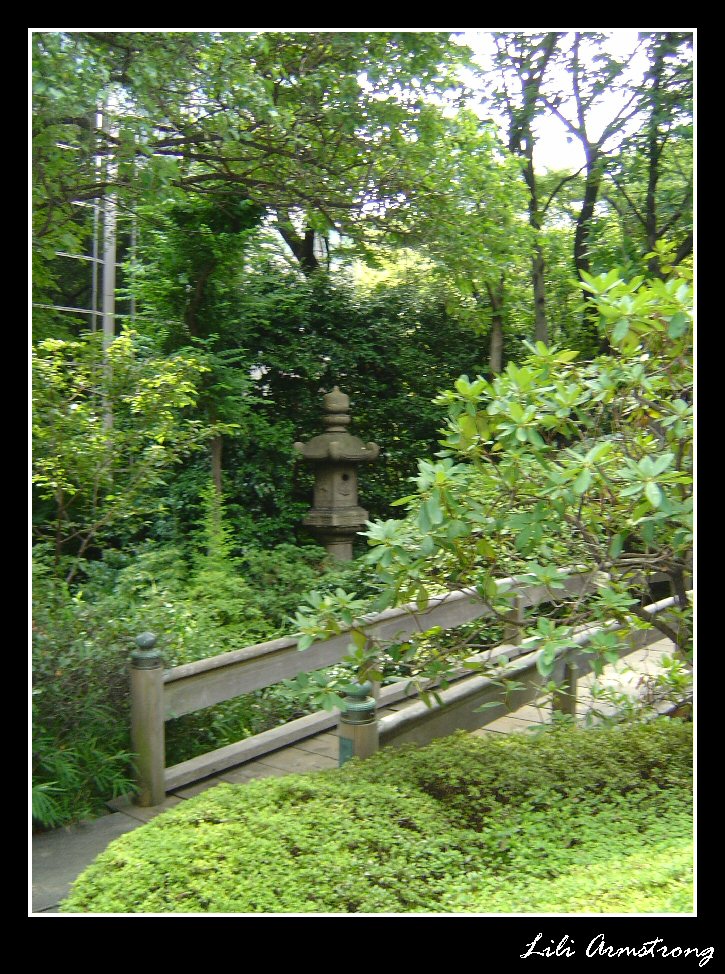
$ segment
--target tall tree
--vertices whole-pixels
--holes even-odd
[[[406,240],[419,242],[436,263],[443,277],[459,293],[460,309],[479,333],[489,333],[489,367],[493,373],[500,372],[503,366],[505,325],[511,309],[511,291],[518,286],[531,246],[529,227],[520,220],[526,209],[525,189],[521,182],[518,163],[500,142],[492,129],[469,112],[461,111],[441,130],[437,150],[420,179],[420,207],[408,219],[410,228]]]
[[[541,88],[558,42],[563,35],[557,32],[548,32],[544,34],[494,33],[497,66],[501,76],[501,83],[497,90],[508,121],[508,148],[523,160],[523,175],[529,192],[528,201],[529,221],[534,233],[531,273],[534,302],[535,339],[547,343],[549,334],[546,310],[544,253],[539,236],[542,227],[544,212],[541,205],[537,176],[534,166],[534,121],[542,109]]]
[[[551,80],[547,90],[541,91],[544,104],[563,124],[570,135],[580,142],[585,156],[583,197],[576,223],[573,260],[577,273],[581,280],[582,272],[591,273],[591,256],[589,242],[592,220],[607,164],[607,154],[612,148],[615,139],[620,140],[627,124],[641,110],[640,89],[631,83],[626,70],[634,58],[635,51],[621,61],[606,49],[606,35],[593,32],[584,33],[577,31],[570,36],[568,48],[562,49],[562,63],[566,70],[568,88]],[[594,110],[602,110],[606,98],[613,105],[604,124],[596,123],[599,133],[595,134]],[[618,104],[611,96],[621,94]]]
[[[122,201],[169,184],[207,195],[227,185],[276,216],[280,232],[306,272],[315,268],[314,235],[336,226],[351,232],[357,224],[398,206],[414,189],[414,168],[407,164],[425,141],[427,122],[441,113],[430,96],[441,96],[456,85],[454,69],[466,56],[466,50],[442,33],[370,32],[97,32],[38,32],[34,34],[34,151],[37,232],[40,237],[72,218],[73,201],[91,201],[114,191]],[[103,99],[117,115],[117,130],[96,132],[88,120]],[[109,174],[96,161],[111,154],[118,163]]]
[[[624,223],[627,215],[633,224],[631,235],[639,244],[641,258],[648,254],[647,270],[650,275],[665,278],[661,247],[669,247],[668,266],[676,266],[692,253],[693,241],[692,218],[693,190],[692,157],[692,105],[693,101],[692,34],[679,32],[653,32],[642,35],[649,63],[641,95],[641,110],[646,121],[623,145],[623,151],[609,166],[609,176],[616,190],[609,198]]]

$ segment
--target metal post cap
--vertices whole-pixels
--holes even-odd
[[[357,724],[375,721],[376,702],[374,697],[368,695],[372,688],[372,684],[368,681],[361,683],[353,683],[343,688],[345,695],[344,705],[341,714],[341,718],[344,722]]]
[[[138,647],[131,652],[131,660],[133,667],[140,669],[155,668],[162,665],[162,657],[160,651],[155,648],[157,639],[156,635],[150,632],[145,632],[137,636],[135,642]]]

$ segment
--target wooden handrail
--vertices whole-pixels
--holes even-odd
[[[426,744],[437,737],[449,735],[458,729],[478,729],[537,699],[546,683],[569,684],[571,695],[566,704],[554,707],[575,714],[576,679],[586,675],[593,670],[592,656],[585,648],[597,633],[621,628],[621,624],[614,620],[600,625],[593,625],[573,636],[576,646],[559,650],[553,671],[544,677],[536,667],[542,651],[531,647],[528,653],[511,662],[493,679],[482,676],[472,676],[440,692],[433,704],[424,704],[421,700],[402,710],[383,716],[378,722],[380,745],[410,743]],[[655,629],[630,631],[618,652],[621,658],[662,638],[662,633]],[[645,606],[646,613],[653,616],[677,607],[676,596]],[[505,681],[515,687],[508,691]],[[483,714],[480,707],[485,704],[487,708]]]
[[[296,638],[283,637],[162,671],[149,669],[133,670],[132,693],[145,703],[134,708],[136,749],[153,755],[154,768],[145,768],[145,780],[140,780],[140,804],[159,804],[166,791],[262,754],[336,723],[336,714],[315,714],[167,769],[165,765],[163,738],[165,721],[307,672],[338,663],[349,648],[351,628],[299,652]],[[373,640],[399,641],[434,627],[447,630],[497,614],[472,588],[432,598],[424,611],[414,603],[364,617],[353,629],[364,632]],[[519,608],[552,602],[563,596],[585,595],[602,583],[602,573],[582,571],[561,571],[562,588],[554,590],[543,584],[527,584],[504,578],[496,583],[516,593]],[[433,729],[437,711],[420,703],[406,710],[407,718],[396,714],[380,721],[381,743],[407,738],[408,731],[426,720],[432,720],[428,733]],[[529,674],[529,694],[542,682],[536,675],[536,654],[527,639],[522,645],[505,647],[514,671]],[[500,689],[482,677],[468,677],[442,693],[462,699],[471,699],[471,680],[485,681],[473,694],[474,698],[483,688],[493,701]],[[413,694],[398,684],[381,690],[381,705]],[[589,627],[575,637],[575,643],[584,645],[601,627]],[[647,608],[656,612],[674,603],[670,598]],[[642,645],[642,633],[634,633],[633,639]],[[490,722],[478,716],[476,727]],[[490,720],[501,714],[491,708]],[[566,679],[564,670],[556,676]],[[563,666],[564,656],[556,665]]]
[[[164,714],[166,720],[196,711],[231,698],[292,678],[303,672],[308,672],[338,663],[348,650],[351,630],[347,629],[339,634],[317,642],[302,652],[298,650],[296,638],[284,637],[178,666],[163,673]],[[421,610],[413,603],[364,617],[354,629],[365,632],[372,640],[399,641],[434,627],[449,630],[480,618],[492,617],[496,614],[474,589],[466,589],[431,598],[427,609]],[[507,586],[519,595],[523,608],[557,600],[559,596],[585,593],[588,587],[595,588],[597,572],[562,572],[562,589],[552,590],[547,585],[519,583],[510,578],[497,581],[498,587]]]

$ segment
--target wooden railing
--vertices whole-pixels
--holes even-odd
[[[159,805],[167,792],[337,725],[338,712],[318,712],[171,767],[165,768],[164,727],[166,721],[308,672],[338,663],[347,652],[351,639],[349,629],[299,652],[296,638],[280,638],[164,670],[162,658],[150,633],[139,638],[139,648],[131,656],[132,747],[137,755],[138,793],[136,799],[139,805]],[[387,715],[378,722],[381,744],[428,737],[438,727],[450,726],[456,710],[464,728],[475,719],[478,727],[500,716],[500,707],[472,715],[483,702],[493,701],[502,690],[498,683],[471,676],[441,693],[442,704],[430,708],[419,702],[402,713]],[[365,617],[355,626],[374,641],[395,642],[435,627],[445,631],[496,614],[471,588],[430,599],[427,609],[420,611],[414,603]],[[515,593],[516,621],[522,621],[524,609],[571,596],[587,597],[602,580],[595,572],[562,573],[562,587],[553,591],[544,584],[523,584],[507,578],[496,583]],[[508,679],[527,680],[527,694],[515,690],[512,702],[519,707],[541,691],[542,679],[536,669],[536,654],[525,641],[518,645],[514,639],[485,654],[486,659],[505,654],[510,662],[502,675]],[[585,668],[584,656],[571,655],[557,659],[554,680],[572,686],[574,667]],[[403,682],[380,688],[378,703],[380,708],[417,693]],[[470,673],[470,668],[461,668],[456,675],[461,678]],[[648,630],[634,635],[640,646]],[[525,655],[527,661],[517,664],[517,658]],[[584,643],[593,633],[580,635]],[[419,730],[426,723],[430,731]]]
[[[497,671],[495,678],[472,676],[440,692],[436,701],[428,706],[420,701],[401,711],[380,717],[377,730],[380,744],[385,745],[413,742],[424,745],[436,737],[448,735],[459,729],[470,730],[477,729],[536,700],[548,683],[555,683],[559,689],[553,695],[553,709],[576,717],[577,681],[593,671],[596,657],[588,647],[594,636],[604,630],[617,628],[620,624],[612,621],[606,625],[590,626],[573,636],[574,647],[563,650],[557,655],[553,671],[544,676],[539,672],[537,664],[543,650],[536,650],[527,639],[518,648],[519,657]],[[661,631],[655,628],[632,630],[620,643],[617,653],[621,658],[663,638]],[[645,607],[645,612],[652,616],[659,614],[666,615],[678,605],[676,597],[669,597]],[[677,622],[674,616],[667,621],[676,628]]]

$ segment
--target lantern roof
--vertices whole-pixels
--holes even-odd
[[[349,433],[346,428],[351,422],[349,412],[349,397],[336,386],[323,397],[323,422],[326,427],[326,432],[315,436],[306,442],[295,442],[294,446],[304,460],[316,462],[325,461],[358,463],[363,462],[371,462],[377,459],[380,451],[378,445],[372,442],[365,443],[359,438]]]

